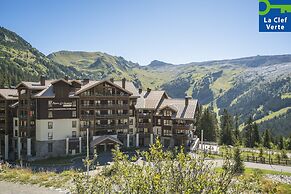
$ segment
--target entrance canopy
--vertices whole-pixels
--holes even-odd
[[[103,136],[101,136],[93,140],[90,144],[91,148],[92,147],[102,144],[106,144],[110,143],[122,145],[124,144],[118,139],[114,137],[106,135]]]

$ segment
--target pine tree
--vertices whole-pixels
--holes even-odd
[[[286,143],[286,148],[287,150],[291,150],[291,136],[289,136]]]
[[[278,149],[283,150],[284,148],[284,141],[282,136],[280,136],[278,143]]]
[[[209,141],[216,141],[217,128],[217,124],[216,115],[215,116],[213,112],[211,112],[209,108],[206,108],[203,112],[198,126],[199,130],[203,130],[204,132],[204,140]]]
[[[254,123],[252,127],[254,127],[252,129],[253,135],[252,133],[253,139],[252,137],[253,141],[253,145],[257,145],[261,143],[260,136],[258,129],[258,127],[256,123]]]
[[[234,135],[236,142],[236,143],[240,144],[241,140],[239,129],[239,124],[238,115],[236,115],[235,118],[235,128]]]
[[[236,174],[242,174],[244,171],[244,166],[241,156],[240,150],[237,146],[234,150],[234,154],[233,159],[234,160],[233,171]]]
[[[244,134],[245,146],[248,147],[252,147],[254,146],[253,137],[253,124],[252,124],[253,122],[252,117],[250,117],[246,124],[246,126],[244,130]]]
[[[201,110],[203,110],[202,105],[200,105],[198,106],[197,117],[197,129],[196,133],[198,137],[201,137],[201,129],[202,119],[202,115],[203,111]]]
[[[270,138],[269,131],[267,128],[266,131],[264,133],[263,142],[263,146],[270,149],[271,147],[270,142]]]
[[[222,144],[228,145],[232,145],[234,144],[233,127],[233,121],[232,117],[228,112],[225,108],[222,116],[221,119],[221,125],[220,142]]]

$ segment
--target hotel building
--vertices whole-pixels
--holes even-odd
[[[66,79],[48,80],[41,76],[40,82],[20,82],[15,89],[0,89],[0,154],[6,159],[30,159],[62,156],[83,153],[86,149],[86,138],[88,130],[91,151],[95,150],[99,151],[111,149],[116,143],[126,147],[146,147],[153,143],[156,137],[160,137],[162,144],[166,147],[172,147],[182,145],[189,147],[195,139],[194,135],[198,108],[198,102],[190,97],[183,99],[171,99],[165,91],[154,91],[150,89],[144,91],[135,87],[133,83],[125,80],[117,81],[112,79],[108,80],[94,81],[86,79],[82,80],[70,80]]]

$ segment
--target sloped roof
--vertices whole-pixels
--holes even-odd
[[[51,82],[52,85],[58,82],[63,82],[69,85],[71,85],[71,81],[66,80],[61,78],[62,79],[58,79]]]
[[[194,119],[194,117],[196,110],[198,101],[195,99],[189,99],[187,107],[185,104],[185,99],[164,99],[160,107],[159,106],[159,110],[161,110],[167,107],[175,107],[176,111],[177,110],[176,114],[173,115],[173,119]]]
[[[125,85],[125,89],[131,92],[132,94],[132,96],[137,97],[139,97],[138,89],[136,88],[132,82],[128,81],[126,81]],[[122,81],[114,81],[114,85],[115,84],[119,86],[122,87]]]
[[[123,145],[123,143],[118,139],[112,136],[106,135],[102,136],[101,136],[93,140],[90,144],[91,147],[95,147],[93,146],[98,145],[107,140],[109,140],[121,145]]]
[[[18,93],[17,89],[0,89],[0,95],[7,100],[17,100],[18,98]]]
[[[48,87],[48,85],[52,84],[50,83],[56,80],[45,80],[45,84],[44,86],[39,83],[41,82],[29,82],[23,81],[16,86],[17,89],[19,86],[23,85],[30,89],[35,90],[42,90]]]
[[[112,85],[129,94],[131,94],[133,93],[123,88],[116,84],[106,80],[101,80],[103,81],[89,81],[89,83],[81,87],[81,89],[76,92],[76,96],[77,95],[83,92],[96,86],[104,82],[108,82],[107,83]]]
[[[143,91],[140,96],[141,97],[137,99],[137,103],[135,107],[138,109],[156,109],[158,107],[159,103],[164,95],[168,98],[168,96],[165,91],[153,91],[147,92],[149,91]]]

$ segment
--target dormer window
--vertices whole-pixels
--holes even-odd
[[[165,110],[164,112],[164,116],[171,116],[172,115],[172,111],[168,110]]]

